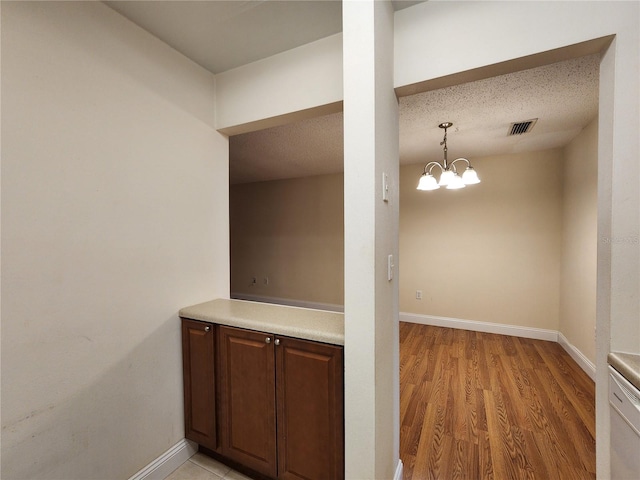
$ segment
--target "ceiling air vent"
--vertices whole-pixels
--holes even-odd
[[[536,123],[538,118],[520,122],[512,123],[509,130],[508,136],[519,135],[527,133],[531,130]]]

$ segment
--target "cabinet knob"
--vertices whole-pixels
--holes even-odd
[[[280,339],[275,339],[274,343],[276,346],[280,345]]]
[[[271,343],[271,337],[266,337],[265,342],[266,343],[268,344]]]
[[[205,326],[204,330],[205,332],[209,332],[210,330],[210,326]]]

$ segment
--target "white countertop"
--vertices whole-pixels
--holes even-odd
[[[608,363],[612,366],[624,377],[637,388],[640,389],[640,355],[622,352],[612,352],[608,354]]]
[[[344,345],[344,317],[343,313],[287,306],[240,300],[216,299],[211,301],[183,308],[178,312],[181,318],[196,320],[248,329],[297,338],[310,340],[337,345]]]

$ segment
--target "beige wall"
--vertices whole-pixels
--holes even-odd
[[[597,268],[597,150],[598,123],[596,118],[565,149],[563,212],[560,314],[560,331],[567,339],[574,346],[593,363],[595,363],[596,282]]]
[[[422,165],[403,166],[400,170],[400,257],[399,262],[400,308],[402,312],[555,330],[559,329],[560,279],[562,225],[563,151],[557,150],[473,159],[482,179],[482,184],[459,191],[420,192],[414,189],[422,170]],[[239,185],[231,187],[232,291],[245,294],[342,305],[343,275],[342,174],[279,181]],[[249,287],[252,275],[258,275],[258,285]],[[423,300],[415,300],[415,290],[423,290]],[[265,286],[261,280],[268,274],[270,284]]]
[[[461,191],[420,192],[415,189],[422,165],[403,166],[400,170],[400,311],[407,313],[557,330],[591,362],[595,362],[595,303],[597,223],[597,120],[595,120],[565,149],[473,159],[483,182]],[[236,293],[323,304],[343,305],[343,251],[342,174],[232,186],[231,191],[232,291]],[[416,290],[423,290],[423,300],[415,299]],[[253,275],[258,276],[258,284],[250,286]],[[269,276],[269,285],[262,283],[265,276]]]
[[[2,479],[126,479],[184,438],[180,329],[177,311],[184,306],[228,295],[228,140],[214,131],[214,77],[99,2],[2,2],[2,388]]]
[[[415,186],[422,172],[422,165],[403,167],[401,175],[400,254],[400,308],[403,312],[556,330],[558,326],[562,175],[562,153],[559,149],[540,152],[473,159],[473,163],[482,180],[481,184],[456,191],[437,190],[430,192],[416,191]],[[416,290],[423,290],[423,300],[416,300]]]
[[[231,282],[231,294],[263,296],[339,305],[344,304],[344,265],[343,174],[335,174],[296,179],[238,185],[231,186],[230,193]],[[251,285],[253,276],[257,277],[257,284]],[[265,284],[266,276],[270,280]]]

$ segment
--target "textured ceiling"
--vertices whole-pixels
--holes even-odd
[[[422,163],[443,157],[440,143],[443,131],[437,125],[447,120],[454,123],[448,134],[449,158],[481,156],[539,150],[564,146],[598,114],[598,54],[532,69],[400,98],[400,164]],[[107,1],[103,2],[213,73],[217,73],[285,51],[342,31],[341,2],[336,0],[135,1]],[[239,183],[341,172],[343,161],[342,113],[338,113],[259,131],[230,137],[230,175],[232,183]],[[531,132],[519,137],[506,137],[510,123],[539,118]],[[399,10],[422,2],[398,0],[393,2],[395,10]]]
[[[462,156],[469,158],[541,150],[566,146],[597,114],[598,110],[599,55],[595,54],[518,72],[400,98],[400,164],[424,163],[442,158],[442,148],[439,144],[444,131],[437,126],[448,120],[454,124],[448,131],[448,157],[452,159]],[[343,168],[343,121],[342,112],[304,121],[230,137],[230,177],[233,184],[341,172]],[[507,136],[511,123],[534,119],[539,119],[530,132],[520,136]]]
[[[449,158],[463,156],[483,156],[541,150],[565,146],[598,114],[599,53],[540,67],[401,98],[400,103],[400,130],[401,164],[418,163],[443,156],[440,144],[443,132],[437,125],[446,120],[455,124],[448,131]],[[507,136],[511,123],[535,119],[539,119],[530,132],[519,136]]]
[[[230,137],[230,183],[243,183],[341,172],[343,168],[343,114],[340,112],[263,130]]]

